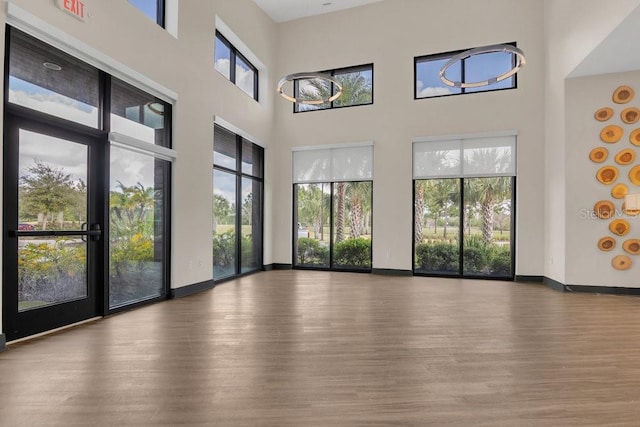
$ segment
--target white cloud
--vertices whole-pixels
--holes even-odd
[[[254,79],[254,75],[253,71],[236,64],[236,85],[242,89],[246,93],[253,97]],[[215,68],[227,78],[230,79],[230,62],[228,58],[220,58],[215,61]]]
[[[449,87],[424,87],[424,83],[418,79],[416,91],[417,93],[417,97],[428,97],[444,95],[452,94],[453,93]]]

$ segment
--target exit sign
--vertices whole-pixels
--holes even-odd
[[[59,8],[63,10],[77,18],[83,21],[86,21],[87,11],[84,3],[80,0],[55,0]]]

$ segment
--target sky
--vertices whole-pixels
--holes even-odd
[[[72,175],[74,181],[81,179],[86,183],[86,171],[87,153],[84,145],[22,130],[20,136],[20,175],[28,174],[28,169],[38,161],[46,162]],[[93,127],[97,127],[98,109],[73,99],[33,85],[15,78],[10,79],[9,101],[17,104]],[[111,164],[111,187],[115,188],[118,180],[127,186],[133,186],[139,182],[146,187],[152,187],[154,183],[154,156],[146,155],[112,147]],[[141,124],[116,115],[111,115],[112,130],[153,144],[154,140],[154,130]]]
[[[142,11],[155,22],[157,18],[157,0],[129,0],[129,2]]]

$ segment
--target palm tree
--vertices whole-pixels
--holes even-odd
[[[511,189],[511,179],[508,177],[493,177],[491,178],[476,178],[467,180],[468,185],[465,194],[469,194],[476,199],[479,207],[482,221],[482,238],[488,244],[492,243],[493,239],[494,215],[496,206],[510,197]]]
[[[423,239],[423,226],[425,210],[424,192],[425,190],[425,181],[421,180],[416,180],[415,183],[414,222],[415,226],[414,238],[414,242],[417,244],[421,243]]]
[[[433,215],[434,221],[434,233],[437,233],[437,223],[439,219],[450,214],[452,210],[456,209],[459,196],[458,180],[454,179],[434,179],[425,182],[426,198],[426,202],[430,211]],[[443,237],[447,238],[447,223],[445,220],[443,231]]]
[[[364,212],[366,211],[370,212],[371,190],[371,184],[368,182],[353,182],[348,185],[347,199],[349,207],[350,237],[357,238],[364,234],[364,216],[365,218]]]
[[[334,101],[334,106],[353,105],[371,103],[372,89],[371,81],[367,78],[363,72],[351,72],[353,73],[340,74],[333,76],[342,86],[342,94],[338,99]],[[331,85],[326,80],[318,79],[311,79],[309,80],[304,80],[305,84],[300,86],[299,93],[299,98],[303,100],[310,100],[327,99],[333,95]],[[316,108],[326,108],[330,106],[327,103],[316,106]]]
[[[346,186],[347,184],[343,182],[336,183],[336,243],[342,242],[345,238],[344,228],[345,222],[345,210]]]

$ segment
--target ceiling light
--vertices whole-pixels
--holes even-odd
[[[309,105],[319,105],[331,102],[339,98],[342,94],[342,85],[332,76],[328,74],[313,72],[302,72],[300,73],[296,73],[284,76],[279,82],[277,88],[277,93],[285,99],[291,102]],[[316,100],[307,100],[299,99],[284,93],[283,86],[288,82],[292,82],[296,80],[304,80],[317,79],[324,80],[334,84],[337,92],[329,98]]]
[[[526,60],[523,51],[512,45],[506,44],[498,44],[475,48],[462,52],[450,58],[443,66],[439,72],[439,76],[443,83],[451,87],[464,88],[475,88],[494,84],[504,80],[514,75],[526,64]],[[455,63],[476,55],[496,52],[505,52],[514,55],[516,59],[514,67],[508,71],[500,75],[488,79],[484,81],[474,82],[470,82],[452,81],[446,77],[446,70]]]
[[[46,68],[53,71],[61,71],[62,69],[63,68],[59,65],[55,63],[49,62],[44,62],[43,65]]]

